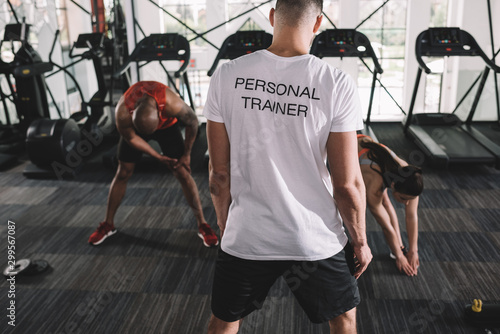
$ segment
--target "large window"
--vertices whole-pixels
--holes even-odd
[[[340,10],[339,5],[339,1],[337,0],[328,0],[323,2],[323,11],[324,15],[320,31],[328,29],[332,29],[333,27],[332,23],[336,26],[338,27],[339,23],[339,14]]]
[[[428,58],[429,65],[433,72],[425,76],[425,88],[424,111],[429,112],[449,112],[452,110],[441,110],[441,96],[444,65],[447,60],[446,58]],[[431,16],[430,27],[447,27],[447,22],[448,0],[432,0],[431,7]]]
[[[402,105],[403,90],[404,82],[404,63],[406,28],[407,0],[391,0],[385,4],[382,8],[378,9],[386,1],[376,0],[361,0],[359,6],[360,20],[363,20],[372,15],[369,19],[360,26],[358,30],[366,35],[370,40],[374,49],[378,56],[380,64],[384,71],[380,78],[381,81],[399,105]],[[374,96],[374,101],[372,109],[372,115],[373,119],[377,119],[390,118],[401,114],[401,111],[397,105],[391,98],[387,92],[377,85]],[[364,112],[368,110],[368,104],[372,79],[372,75],[368,69],[361,63],[359,71],[358,84]],[[373,69],[372,64],[367,62],[368,65]]]
[[[206,15],[206,0],[164,0],[159,3],[165,11],[162,16],[163,26],[164,32],[181,34],[189,40],[195,39],[189,43],[192,49],[199,47],[205,47],[207,44],[204,39],[200,38],[193,39],[197,36],[192,30],[201,33],[207,30]],[[183,24],[179,23],[180,20]]]

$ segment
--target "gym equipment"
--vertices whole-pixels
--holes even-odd
[[[46,76],[51,76],[58,72],[63,71],[73,79],[82,99],[82,110],[71,115],[69,119],[62,119],[53,120],[44,118],[33,122],[28,129],[26,143],[27,152],[32,164],[28,165],[23,173],[27,177],[53,177],[64,178],[63,174],[70,177],[74,177],[81,166],[82,161],[93,153],[97,152],[105,134],[109,134],[113,128],[113,116],[110,105],[107,101],[108,93],[104,80],[100,59],[103,55],[103,41],[104,35],[100,33],[81,34],[73,45],[69,53],[70,59],[77,59],[64,67],[52,62],[52,55],[59,32],[57,30],[49,57],[50,63],[59,69]],[[67,69],[84,60],[92,60],[98,83],[98,90],[87,104],[84,100],[83,94],[76,80]],[[85,49],[83,53],[75,54],[75,49]]]
[[[184,36],[174,33],[169,33],[165,34],[151,34],[139,42],[127,60],[119,70],[114,75],[115,79],[125,75],[130,87],[131,81],[128,70],[133,62],[138,63],[138,69],[154,61],[158,61],[167,76],[169,83],[169,87],[173,89],[184,99],[184,94],[178,89],[175,81],[165,67],[162,62],[167,61],[172,61],[181,62],[181,66],[173,74],[175,78],[180,78],[181,81],[180,86],[184,88],[187,92],[191,108],[195,110],[194,102],[192,96],[188,78],[186,70],[189,64],[190,58],[190,44]],[[105,166],[112,169],[116,169],[118,162],[116,156],[116,146],[104,154],[102,159]]]
[[[45,271],[50,267],[47,261],[39,259],[33,261],[29,259],[21,259],[16,261],[15,262],[15,266],[8,266],[3,270],[3,275],[8,278],[14,276],[30,276],[39,274]]]
[[[14,55],[14,60],[8,64],[0,58],[0,73],[4,75],[10,90],[9,96],[0,90],[0,94],[6,118],[7,124],[2,125],[0,132],[0,145],[8,151],[17,151],[24,148],[24,143],[26,130],[31,122],[35,120],[49,115],[43,73],[52,69],[50,64],[43,62],[38,54],[27,41],[30,25],[24,23],[9,24],[5,26],[4,35],[3,39],[0,43],[0,49],[6,41],[11,43],[11,49],[14,54],[14,42],[19,42],[22,44]],[[17,157],[9,154],[0,154],[0,169],[5,169],[11,166],[17,162]],[[6,101],[8,99],[15,104],[18,123],[14,123],[10,118]],[[15,80],[15,86],[11,79],[13,76]]]
[[[4,73],[7,75],[12,74],[15,80],[15,89],[11,88],[15,92],[14,99],[20,124],[21,131],[23,134],[33,120],[50,116],[49,111],[44,73],[52,70],[52,64],[42,61],[40,56],[27,41],[30,25],[23,22],[24,23],[10,24],[5,27],[4,38],[0,43],[0,47],[6,42],[21,42],[21,46],[15,54],[14,60],[8,64],[10,69]],[[8,83],[12,85],[9,78]]]
[[[62,164],[66,164],[66,158],[71,150],[76,149],[76,145],[80,142],[80,129],[75,120],[71,119],[60,119],[56,120],[46,119],[40,119],[33,122],[28,129],[27,133],[26,146],[29,157],[32,163],[43,169],[50,168],[54,162],[58,162]],[[37,170],[31,166],[27,166],[24,172],[24,176],[36,176]],[[37,173],[43,173],[45,170],[41,170]]]
[[[8,266],[4,269],[3,274],[6,277],[16,276],[18,274],[23,272],[31,263],[32,262],[28,259],[21,259],[17,261],[16,261],[14,266]]]
[[[146,37],[138,43],[132,53],[124,64],[115,74],[115,79],[125,74],[130,84],[131,82],[127,71],[133,62],[144,62],[137,67],[141,68],[153,61],[158,61],[166,74],[172,88],[184,99],[184,97],[179,90],[172,77],[162,63],[164,61],[180,61],[182,65],[174,74],[174,78],[181,78],[181,85],[186,89],[191,107],[195,109],[188,78],[186,70],[189,64],[190,58],[190,45],[186,38],[176,33],[169,33],[165,34],[152,34]]]
[[[239,31],[227,37],[224,41],[212,65],[207,74],[208,76],[212,76],[216,69],[218,64],[221,59],[227,59],[231,60],[256,51],[267,48],[272,44],[272,35],[264,31],[251,30],[253,31]]]
[[[429,113],[413,114],[414,107],[422,72],[431,73],[430,69],[423,60],[423,56],[433,57],[456,56],[480,56],[487,66],[496,72],[500,72],[500,67],[496,66],[486,55],[471,35],[467,32],[458,28],[431,28],[420,33],[416,40],[415,52],[419,65],[409,111],[404,124],[404,133],[415,141],[415,142],[435,165],[446,167],[451,163],[491,163],[500,169],[500,146],[496,145],[478,132],[472,136],[460,119],[454,113]],[[475,138],[483,137],[480,142]]]
[[[372,71],[372,82],[367,115],[365,122],[365,127],[360,133],[370,136],[374,141],[379,142],[370,126],[371,113],[375,88],[378,74],[382,74],[383,70],[380,65],[376,55],[367,36],[360,32],[353,29],[328,29],[317,35],[313,41],[311,48],[310,53],[320,58],[326,57],[345,58],[343,57],[371,58],[374,64],[374,68]]]
[[[480,83],[475,95],[472,106],[466,121],[462,128],[466,131],[478,141],[484,145],[488,145],[488,141],[484,141],[484,137],[488,138],[491,141],[498,146],[500,146],[500,97],[498,87],[498,77],[496,73],[494,73],[494,86],[496,101],[497,120],[493,122],[473,122],[473,118],[490,71],[490,67],[486,66],[480,76],[481,78]],[[495,52],[491,6],[490,0],[487,0],[489,28],[490,34],[490,38],[493,56],[491,59],[494,63],[496,57],[500,51]],[[461,101],[463,101],[469,92],[469,90]],[[473,85],[479,80],[479,76]]]
[[[484,303],[479,299],[474,299],[472,304],[466,304],[464,312],[465,320],[472,325],[477,327],[488,328],[500,328],[500,304],[492,304]]]
[[[272,42],[272,35],[264,31],[258,30],[250,30],[248,31],[239,31],[227,37],[224,41],[211,67],[207,73],[208,76],[212,76],[216,69],[221,59],[227,59],[232,60],[239,57],[259,50],[268,48]],[[208,148],[205,154],[205,160],[209,159]]]

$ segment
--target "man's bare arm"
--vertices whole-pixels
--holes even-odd
[[[116,122],[117,129],[120,134],[127,143],[134,148],[151,156],[161,161],[168,158],[164,157],[155,150],[142,138],[136,133],[133,124],[131,115],[125,106],[124,102],[122,97],[118,103],[115,110]],[[174,162],[178,160],[175,159],[170,159]]]
[[[355,276],[357,279],[365,271],[372,258],[371,251],[367,243],[365,218],[366,212],[366,199],[365,188],[357,156],[357,144],[356,133],[354,132],[330,133],[327,143],[327,147],[328,159],[331,171],[332,181],[334,189],[334,197],[338,208],[345,225],[349,232],[354,252],[359,263]]]
[[[196,115],[192,108],[187,105],[177,94],[170,89],[167,88],[166,95],[167,103],[165,108],[167,116],[175,117],[181,122],[185,125],[186,129],[185,136],[185,150],[184,154],[189,155],[195,140],[198,129],[198,120]]]
[[[225,125],[222,123],[207,121],[207,134],[209,153],[210,158],[209,165],[209,185],[212,199],[216,213],[217,219],[217,223],[220,229],[221,239],[225,229],[229,207],[231,202],[230,187],[230,145]]]

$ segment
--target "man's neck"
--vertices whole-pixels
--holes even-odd
[[[275,30],[275,36],[273,37],[273,41],[271,45],[267,50],[272,53],[278,56],[285,57],[292,57],[297,56],[304,55],[309,53],[310,38],[307,37],[292,31],[282,31],[278,33]]]

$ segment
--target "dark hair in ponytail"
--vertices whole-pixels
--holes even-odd
[[[369,149],[366,157],[379,165],[381,173],[370,165],[371,168],[381,175],[385,186],[389,188],[393,182],[394,184],[394,190],[400,193],[412,196],[419,196],[423,190],[423,183],[422,170],[418,167],[411,165],[401,167],[388,150],[380,144],[370,141],[363,141],[360,142],[361,147]]]

